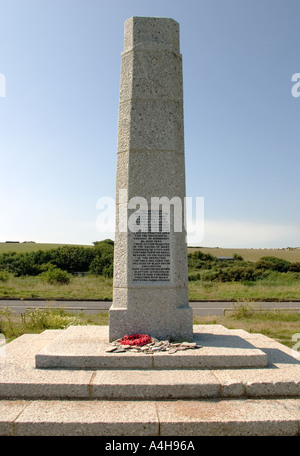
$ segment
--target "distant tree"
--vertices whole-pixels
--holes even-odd
[[[54,264],[59,268],[67,271],[71,273],[78,272],[84,272],[89,270],[90,264],[94,258],[95,254],[93,247],[71,246],[66,245],[56,249],[50,250],[50,261]]]
[[[40,272],[40,266],[35,262],[34,257],[31,252],[27,253],[21,253],[17,255],[16,256],[13,263],[12,267],[13,271],[16,276],[24,276],[29,275],[34,276],[39,274]]]
[[[114,249],[114,245],[113,241],[105,240],[106,241],[95,242],[94,244],[95,254],[94,258],[90,264],[89,271],[91,274],[98,275],[103,275],[107,277],[113,277],[113,265]]]
[[[102,241],[94,241],[93,243],[95,246],[101,244],[105,243],[110,245],[114,246],[114,241],[110,239],[106,239]]]

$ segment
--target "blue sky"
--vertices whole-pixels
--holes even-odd
[[[151,0],[0,0],[0,82],[5,78],[5,97],[0,97],[0,241],[13,240],[25,241],[90,244],[96,240],[113,237],[113,232],[99,232],[97,200],[104,197],[115,198],[116,149],[120,74],[120,56],[123,49],[124,21],[132,16],[158,16],[171,17],[179,22],[181,49],[183,57],[186,182],[187,197],[204,197],[204,239],[200,230],[188,238],[189,245],[256,248],[300,246],[299,176],[300,112],[300,98],[292,96],[292,75],[300,72],[299,43],[300,2],[296,0]]]

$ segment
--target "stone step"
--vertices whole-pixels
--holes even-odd
[[[6,398],[23,399],[61,399],[65,398],[78,399],[104,399],[123,400],[146,399],[152,400],[161,399],[198,399],[212,397],[218,398],[239,397],[300,397],[300,367],[292,367],[278,370],[274,369],[216,370],[112,370],[83,371],[71,370],[41,370],[33,368],[19,369],[15,368],[6,369],[0,373],[0,399]]]
[[[37,353],[35,359],[37,368],[86,369],[213,369],[240,368],[260,368],[268,366],[268,358],[267,353],[258,348],[239,335],[233,334],[227,329],[218,325],[212,325],[211,332],[207,331],[206,325],[196,325],[194,329],[194,341],[203,348],[189,349],[171,354],[167,351],[149,353],[135,352],[129,349],[122,353],[108,352],[111,346],[108,341],[108,326],[73,326],[64,331],[52,340]]]
[[[164,401],[74,401],[70,400],[34,401],[24,400],[14,401],[4,400],[0,401],[0,435],[5,436],[181,436],[289,436],[300,435],[300,399],[225,399],[221,400],[209,399],[196,401],[192,400]]]
[[[202,341],[204,348],[213,333],[215,346],[231,346],[235,343],[261,349],[268,356],[268,366],[263,368],[215,369],[105,369],[100,370],[40,369],[35,366],[36,355],[66,331],[62,330],[47,330],[40,334],[27,334],[0,348],[0,435],[91,435],[100,436],[125,435],[157,436],[231,435],[299,435],[300,407],[300,353],[259,334],[250,334],[242,330],[230,330],[218,325],[200,327]]]
[[[214,327],[202,327],[202,341],[204,345],[209,338],[204,335],[210,333],[220,336],[219,343],[229,343],[231,337],[235,336],[251,341],[253,348],[259,348],[268,354],[269,366],[264,368],[212,369],[127,369],[85,369],[40,369],[35,367],[36,354],[65,332],[60,330],[47,330],[40,334],[24,335],[0,349],[0,398],[29,399],[94,399],[101,400],[109,398],[116,400],[147,399],[198,399],[212,397],[221,398],[236,397],[252,398],[259,397],[300,397],[300,354],[262,335],[250,334],[240,330],[230,331],[230,337],[225,339],[225,328],[214,325]]]

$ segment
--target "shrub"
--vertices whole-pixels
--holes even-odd
[[[274,257],[270,257],[266,256],[261,258],[255,263],[255,267],[262,270],[266,271],[267,270],[271,270],[281,272],[286,272],[290,269],[291,263],[288,261],[280,258]]]
[[[91,264],[89,269],[89,273],[93,275],[102,275],[105,277],[112,277],[113,275],[113,265],[109,258],[98,256],[91,262]]]
[[[253,266],[233,266],[232,268],[228,268],[225,273],[226,280],[224,281],[254,281],[262,275],[258,272],[258,270],[257,272]]]
[[[200,280],[201,276],[200,273],[192,273],[188,275],[188,280],[191,281],[195,281]]]
[[[111,262],[111,264],[104,266],[102,273],[103,276],[108,278],[112,278],[113,276],[113,265]]]
[[[94,246],[89,247],[66,245],[57,248],[44,251],[40,250],[33,252],[20,253],[10,252],[0,254],[0,270],[6,270],[18,276],[34,275],[38,275],[48,270],[48,264],[53,265],[60,269],[69,273],[82,272],[87,272],[91,269],[95,274],[100,274],[108,277],[112,276],[113,263],[114,243],[111,239],[105,239],[107,240],[94,242]],[[93,261],[98,257],[102,258],[101,261],[97,261],[92,265]]]
[[[244,261],[243,257],[241,255],[234,253],[233,255],[233,259],[237,261]]]
[[[104,267],[106,266],[105,260],[100,256],[97,256],[91,263],[89,269],[89,273],[93,275],[102,275]]]
[[[1,271],[0,272],[0,280],[1,282],[5,282],[8,281],[9,277],[9,272],[7,270],[3,270]]]
[[[12,321],[12,312],[10,308],[6,307],[2,308],[4,309],[0,309],[0,326],[1,332],[5,335],[6,339],[8,333],[11,338],[11,336],[15,336],[17,335]]]
[[[66,245],[50,251],[51,256],[47,259],[57,266],[57,267],[70,273],[79,272],[84,272],[89,270],[89,266],[95,255],[95,251],[93,247],[71,246]]]
[[[80,325],[80,318],[75,316],[67,315],[63,309],[57,310],[55,311],[51,309],[47,309],[43,310],[36,310],[28,312],[22,314],[22,324],[24,328],[28,330],[53,329],[64,329],[72,325]]]
[[[289,270],[293,272],[300,272],[300,262],[293,262],[295,263],[291,263],[290,268]]]
[[[254,309],[251,305],[243,303],[239,304],[233,304],[233,308],[234,310],[232,316],[232,318],[237,319],[251,318],[254,314]]]
[[[217,262],[217,258],[212,255],[208,254],[204,254],[204,253],[200,251],[196,251],[188,254],[188,264],[189,268],[194,269],[209,269]]]
[[[96,246],[98,246],[103,244],[107,244],[113,246],[114,246],[114,241],[110,239],[106,239],[102,241],[96,241],[92,243]]]
[[[18,254],[14,252],[5,252],[0,255],[0,269],[3,270],[7,270],[10,272],[14,272],[14,268],[13,267],[16,257]]]
[[[72,276],[68,272],[56,267],[52,265],[49,269],[41,274],[41,278],[45,280],[50,284],[62,284],[60,285],[68,284],[70,281]]]
[[[16,255],[13,265],[13,272],[14,272],[16,276],[37,275],[41,273],[39,265],[35,263],[35,260],[32,254],[33,253],[23,253]]]
[[[220,269],[215,269],[211,271],[204,272],[201,277],[204,281],[229,282],[233,281],[237,282],[242,281],[254,281],[264,276],[264,271],[256,270],[253,266],[247,265],[233,266],[227,266],[219,268]]]
[[[211,281],[217,281],[219,276],[220,271],[218,270],[212,270],[210,271],[206,271],[201,274],[201,280],[204,281],[210,282]]]

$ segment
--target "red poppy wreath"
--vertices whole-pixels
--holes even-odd
[[[131,345],[142,346],[152,342],[152,340],[150,336],[143,334],[133,334],[131,335],[126,335],[121,339],[120,344],[125,345]]]

